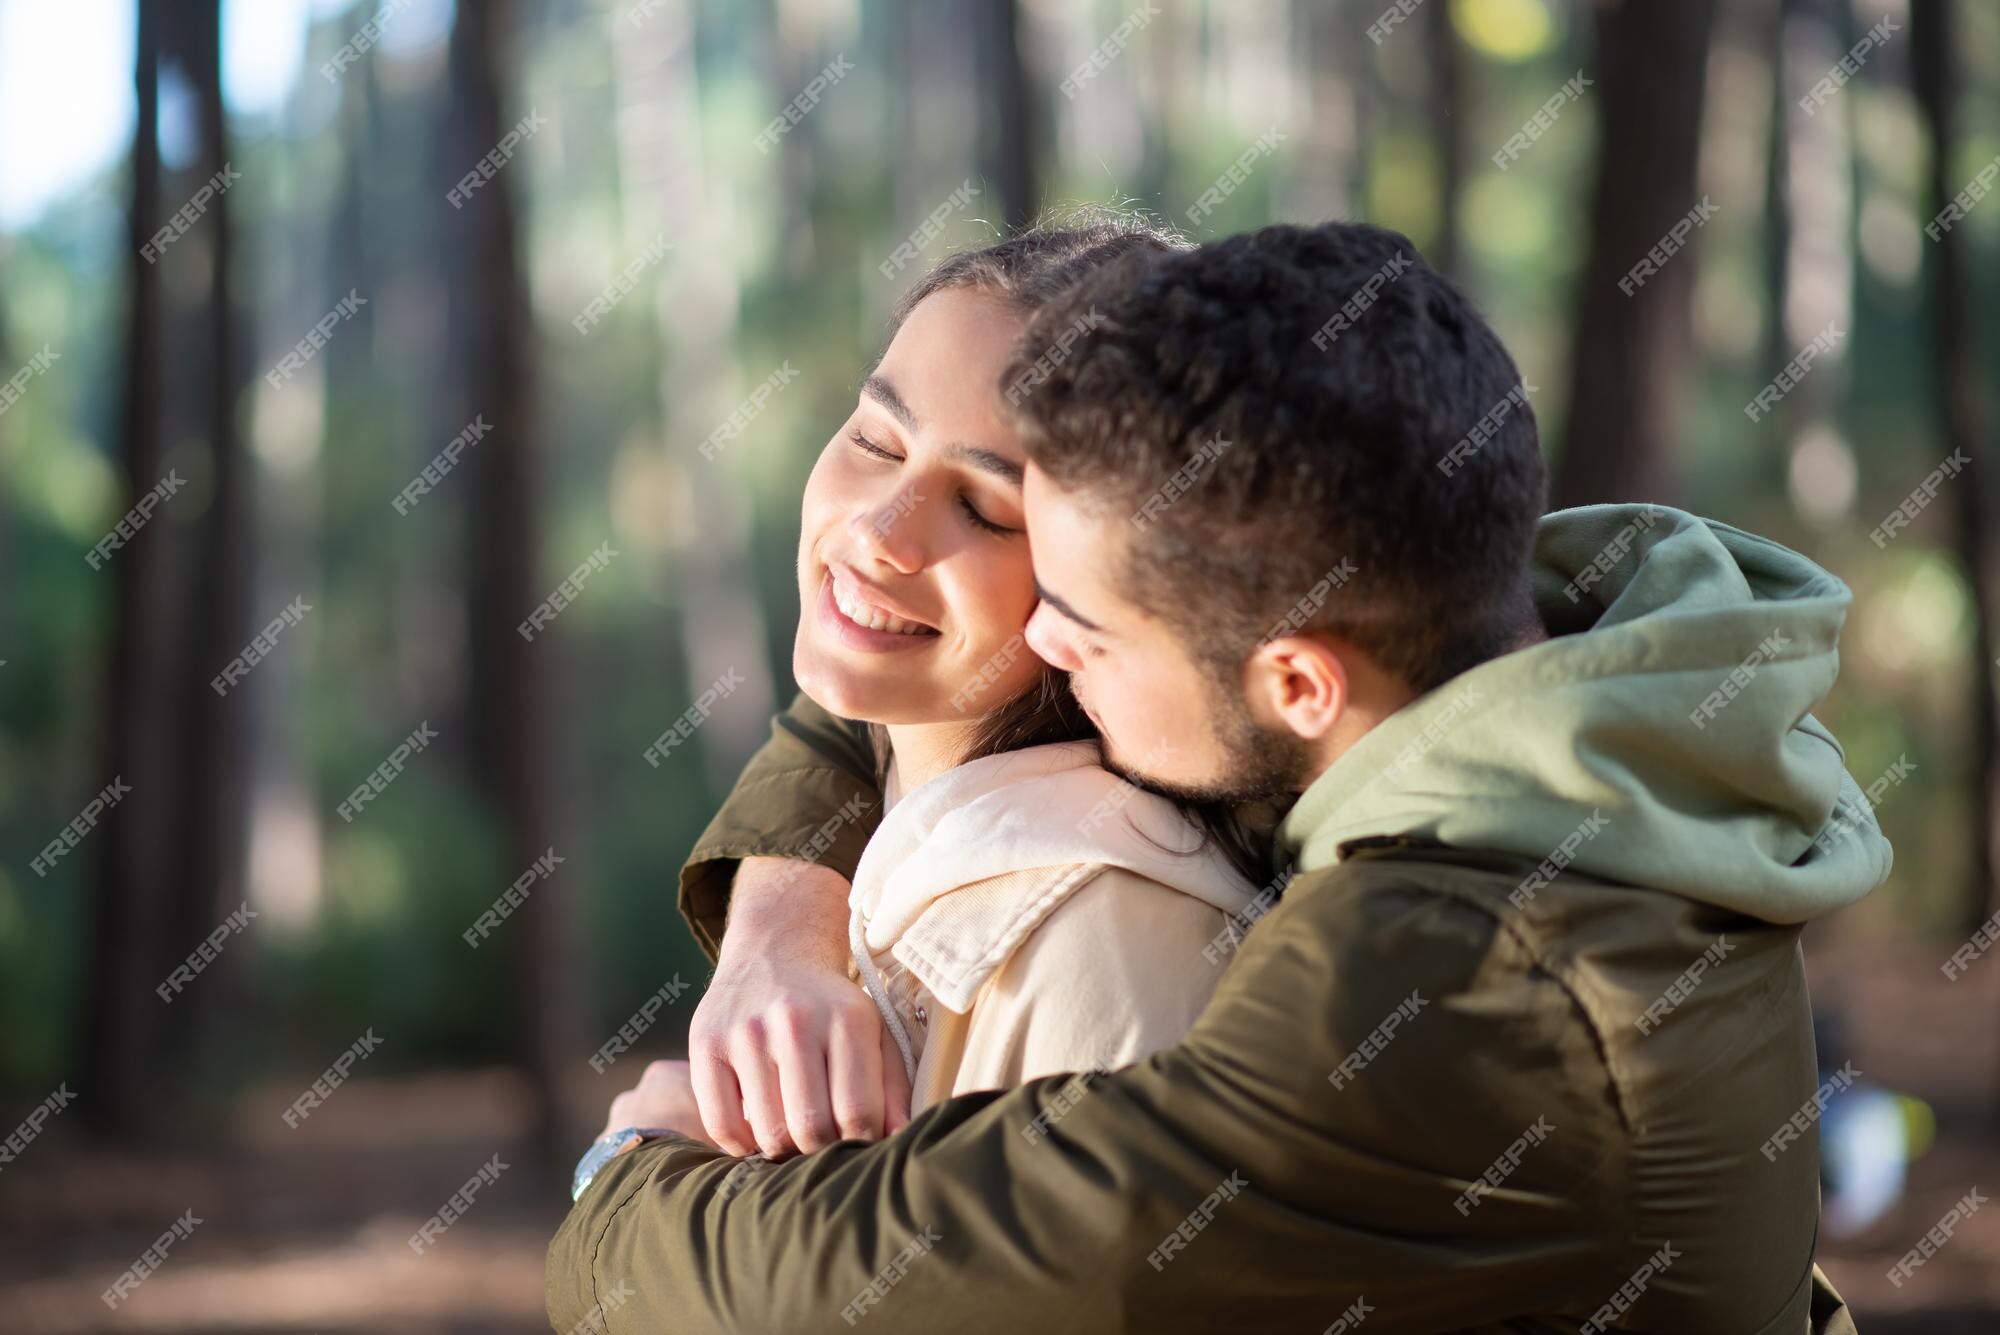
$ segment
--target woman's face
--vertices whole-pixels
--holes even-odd
[[[801,609],[793,671],[802,690],[836,716],[887,724],[972,722],[1022,691],[1043,668],[1020,635],[1037,601],[1020,497],[1024,453],[1001,411],[997,380],[1025,321],[1009,306],[977,288],[949,288],[928,296],[910,313],[860,393],[855,411],[823,449],[805,488],[799,561]]]

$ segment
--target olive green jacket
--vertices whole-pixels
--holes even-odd
[[[1279,834],[1297,873],[1256,929],[1214,943],[1235,958],[1186,1041],[1131,1068],[951,1099],[877,1145],[850,1142],[781,1164],[742,1162],[680,1137],[647,1143],[606,1166],[564,1223],[547,1258],[552,1327],[659,1332],[1008,1332],[1691,1332],[1750,1335],[1852,1332],[1846,1309],[1816,1271],[1817,1117],[1824,1100],[1800,958],[1799,923],[1864,894],[1887,870],[1887,851],[1833,741],[1806,712],[1828,687],[1846,590],[1784,548],[1676,513],[1596,509],[1545,520],[1536,591],[1554,640],[1470,671],[1386,721],[1307,790]],[[721,934],[734,858],[805,849],[850,795],[874,792],[861,733],[800,700],[778,724],[682,873],[683,910],[710,949]],[[819,860],[850,874],[868,829],[853,826]]]

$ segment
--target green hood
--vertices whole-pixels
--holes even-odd
[[[1663,890],[1774,922],[1801,922],[1859,899],[1887,877],[1892,853],[1832,734],[1809,714],[1835,680],[1849,590],[1827,571],[1776,543],[1666,507],[1595,506],[1549,514],[1539,525],[1533,591],[1552,639],[1473,668],[1400,710],[1373,729],[1308,788],[1279,829],[1280,842],[1302,871],[1332,865],[1350,840],[1402,835],[1550,860],[1594,877]]]

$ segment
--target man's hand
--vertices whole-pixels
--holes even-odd
[[[612,1101],[603,1134],[626,1127],[671,1129],[698,1139],[707,1139],[700,1131],[701,1121],[689,1074],[689,1064],[683,1061],[661,1060],[648,1063],[636,1087],[615,1097]]]
[[[871,998],[848,976],[848,881],[825,867],[788,859],[746,858],[735,875],[729,919],[716,972],[692,1020],[689,1037],[692,1086],[707,1139],[739,1157],[760,1151],[773,1158],[815,1150],[841,1139],[878,1139],[908,1121],[909,1087],[899,1052],[890,1042]]]

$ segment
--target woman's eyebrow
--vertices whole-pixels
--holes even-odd
[[[947,456],[996,475],[1017,487],[1022,484],[1023,466],[992,450],[958,443],[954,443],[944,449]],[[914,433],[920,430],[918,419],[892,384],[879,374],[870,374],[861,385],[862,393],[880,404],[907,430]]]
[[[872,374],[863,382],[862,393],[878,402],[898,420],[906,430],[917,432],[920,428],[916,417],[892,384],[879,375]]]
[[[1024,469],[1021,465],[992,450],[958,443],[954,443],[945,449],[947,457],[968,463],[977,468],[995,474],[1016,487],[1022,486]]]

